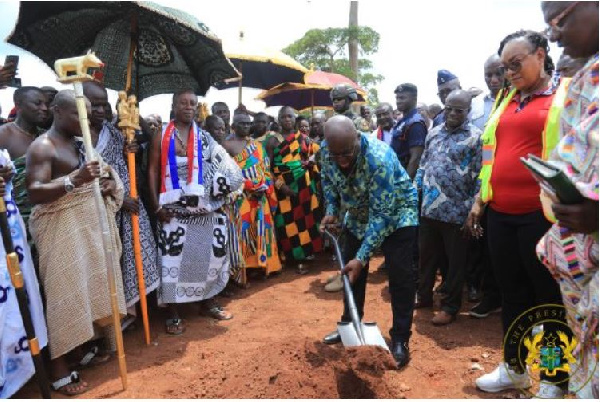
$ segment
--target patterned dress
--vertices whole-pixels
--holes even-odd
[[[131,215],[123,211],[118,211],[116,218],[122,245],[121,267],[123,276],[126,305],[130,307],[139,301],[139,291],[133,241],[133,231]],[[110,166],[117,172],[123,183],[126,197],[130,196],[130,184],[128,167],[123,155],[124,138],[121,132],[109,123],[105,123],[101,132],[95,149]],[[144,282],[147,294],[156,289],[160,282],[160,277],[157,262],[156,246],[149,218],[144,206],[140,199],[138,199],[139,213],[139,229],[141,252],[143,264]]]
[[[275,238],[273,216],[277,207],[277,203],[269,171],[269,160],[262,146],[254,140],[250,140],[245,149],[234,158],[241,170],[244,178],[244,192],[236,201],[235,210],[238,238],[241,244],[242,253],[245,261],[245,265],[236,281],[243,284],[246,282],[245,269],[250,268],[257,268],[264,269],[267,275],[281,270],[281,263],[279,259],[277,245]],[[253,194],[257,192],[264,192],[257,198]]]
[[[278,181],[283,182],[295,192],[297,196],[291,197],[287,196],[280,191],[276,191],[279,204],[279,208],[275,220],[278,241],[287,260],[303,260],[322,250],[323,244],[322,238],[318,228],[322,215],[319,205],[316,177],[318,173],[316,166],[312,169],[307,169],[302,166],[302,162],[308,161],[311,156],[315,155],[319,148],[317,144],[309,140],[307,136],[299,132],[290,134],[274,149],[274,174]]]
[[[588,235],[572,233],[555,223],[540,241],[537,247],[538,256],[559,283],[567,315],[568,322],[578,343],[574,353],[576,361],[571,367],[569,390],[581,398],[598,398],[598,279],[598,232]],[[598,147],[599,137],[598,90],[599,74],[598,53],[572,78],[561,119],[561,140],[554,152],[552,160],[565,163],[565,171],[582,194],[591,200],[598,201]]]

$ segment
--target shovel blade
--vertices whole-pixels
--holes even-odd
[[[337,328],[341,338],[342,342],[345,347],[359,346],[363,345],[358,334],[357,334],[356,330],[352,324],[348,322],[338,322]]]
[[[338,332],[340,335],[342,342],[345,347],[362,346],[368,345],[379,346],[389,351],[389,349],[376,323],[361,323],[362,331],[366,342],[363,344],[352,323],[340,322],[338,324]]]
[[[376,323],[372,322],[367,323],[362,323],[362,329],[365,339],[365,344],[370,345],[379,346],[388,351],[389,351],[388,346],[383,337]]]

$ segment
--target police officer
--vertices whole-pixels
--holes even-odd
[[[413,84],[409,83],[405,83],[400,85],[395,89],[397,109],[403,113],[403,117],[397,122],[393,128],[391,146],[396,153],[400,162],[409,175],[411,179],[414,179],[424,147],[427,133],[427,124],[423,116],[420,115],[416,107],[417,103],[417,87]]]

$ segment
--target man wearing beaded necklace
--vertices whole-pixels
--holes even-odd
[[[48,117],[49,112],[44,92],[36,87],[26,86],[16,90],[13,97],[17,112],[16,121],[0,126],[0,149],[7,149],[16,168],[16,173],[13,179],[15,201],[24,220],[26,227],[32,206],[27,199],[27,193],[25,185],[25,155],[30,145],[42,131],[40,127]],[[7,179],[8,172],[5,167],[0,167],[0,175]]]

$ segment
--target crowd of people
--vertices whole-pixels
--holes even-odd
[[[390,350],[400,369],[409,362],[413,309],[433,309],[435,292],[441,296],[441,309],[432,317],[432,326],[452,325],[465,299],[477,303],[468,314],[478,320],[500,311],[504,336],[521,314],[541,304],[565,305],[565,320],[578,343],[574,353],[577,370],[569,377],[543,375],[538,397],[561,397],[569,391],[579,397],[598,398],[598,2],[542,2],[542,11],[549,28],[543,33],[523,30],[507,35],[481,67],[489,91],[462,88],[459,78],[446,69],[437,71],[438,94],[442,106],[418,103],[418,87],[406,81],[395,88],[396,109],[388,103],[356,108],[357,92],[352,86],[341,84],[330,91],[334,115],[299,116],[292,107],[282,106],[276,120],[263,112],[253,113],[240,104],[232,115],[227,103],[215,102],[209,113],[192,90],[183,88],[173,95],[170,121],[163,123],[159,114],[142,118],[134,140],[129,142],[118,127],[124,109],[110,104],[102,81],[84,83],[92,142],[99,161],[86,160],[74,91],[22,86],[14,92],[14,110],[0,127],[0,194],[5,200],[12,234],[27,283],[31,313],[41,345],[46,350],[53,389],[68,396],[89,390],[78,371],[107,361],[115,347],[107,282],[107,257],[99,240],[99,217],[94,215],[93,181],[98,177],[107,211],[117,284],[118,306],[124,329],[136,321],[140,299],[134,247],[132,215],[138,218],[145,290],[166,310],[165,332],[176,337],[187,329],[178,307],[182,303],[198,303],[201,313],[219,320],[233,319],[233,313],[221,307],[216,296],[230,297],[255,279],[278,274],[286,264],[300,275],[308,273],[311,259],[330,246],[323,229],[340,234],[345,270],[351,281],[359,316],[363,317],[370,258],[377,252],[383,253],[391,299],[392,321]],[[6,265],[0,265],[0,335],[0,396],[10,396],[22,385],[29,362],[18,357],[24,334]],[[583,197],[583,203],[567,205],[540,185],[519,160],[532,154],[561,168]],[[495,370],[476,379],[476,386],[487,393],[531,386],[530,375],[514,361],[501,361]],[[135,169],[140,197],[132,198],[127,154],[137,154]],[[556,67],[549,55],[549,40],[564,46],[564,54]],[[343,287],[340,274],[330,277],[324,290],[340,291]],[[12,79],[15,71],[4,65],[0,70],[0,87]],[[341,335],[335,330],[322,339],[327,345],[341,342]],[[351,321],[347,303],[340,321]]]

